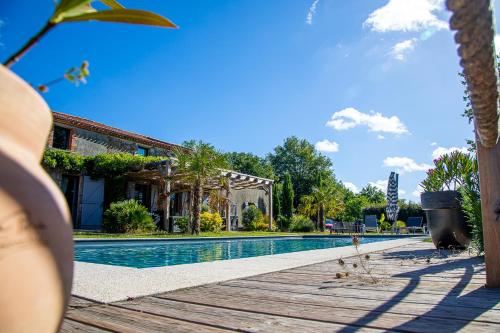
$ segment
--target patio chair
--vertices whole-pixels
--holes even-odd
[[[343,222],[337,221],[333,221],[333,226],[331,230],[333,232],[340,233],[344,233],[346,231],[346,227],[345,229]]]
[[[374,231],[378,233],[379,231],[377,216],[375,215],[365,215],[364,218],[364,231]]]
[[[352,233],[356,233],[357,231],[356,222],[343,222],[344,228],[347,232],[351,234]]]
[[[421,233],[425,233],[425,228],[423,225],[423,217],[409,217],[406,222],[406,226],[404,229],[411,231],[415,234],[416,230],[420,229],[423,232]]]

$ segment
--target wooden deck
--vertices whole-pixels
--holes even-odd
[[[485,277],[483,259],[445,251],[437,252],[429,242],[408,246],[372,254],[368,262],[372,268],[372,274],[379,282],[373,283],[366,274],[356,273],[352,265],[358,258],[348,258],[344,260],[351,273],[347,278],[336,279],[336,273],[347,271],[337,261],[333,261],[209,285],[170,292],[158,295],[104,305],[73,298],[65,320],[61,332],[276,332],[379,332],[383,331],[402,332],[500,332],[500,290],[490,290],[483,288]]]

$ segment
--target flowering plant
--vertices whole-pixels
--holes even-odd
[[[476,177],[478,173],[477,159],[473,155],[457,151],[442,156],[434,160],[435,167],[427,171],[427,177],[421,184],[421,186],[425,192],[430,192],[448,190],[457,190],[468,183],[472,177]]]

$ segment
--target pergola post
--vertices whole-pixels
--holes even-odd
[[[162,229],[165,230],[170,231],[170,202],[171,182],[169,177],[171,176],[171,166],[170,161],[166,161],[166,165],[164,171],[165,183],[164,187],[163,192],[165,198],[163,203],[163,222]]]
[[[231,216],[230,218],[231,212],[231,203],[230,199],[231,187],[231,180],[228,176],[226,184],[226,205],[225,209],[226,221],[226,231],[231,231]]]
[[[487,287],[500,288],[500,146],[498,142],[499,132],[499,106],[498,76],[494,38],[496,34],[495,30],[491,0],[481,1],[447,0],[446,4],[449,10],[453,12],[450,22],[450,28],[458,31],[455,35],[455,41],[460,45],[458,52],[461,59],[460,64],[463,68],[471,104],[473,110],[477,147],[477,156],[479,169],[481,205],[485,255],[486,281]]]
[[[486,286],[490,288],[500,288],[500,144],[498,143],[492,148],[486,148],[481,144],[480,140],[477,140],[477,151],[480,179],[482,218],[484,243],[486,274]]]
[[[272,223],[273,221],[273,184],[271,181],[269,185],[268,196],[268,200],[269,210],[268,208],[269,214],[269,230],[272,231],[273,227]]]

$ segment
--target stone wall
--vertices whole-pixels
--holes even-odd
[[[137,150],[138,146],[148,148],[150,156],[169,156],[172,154],[169,150],[161,148],[151,147],[140,145],[134,142],[111,136],[65,125],[60,126],[71,129],[71,150],[85,156],[92,156],[103,153],[127,153],[134,154]],[[51,147],[53,133],[51,132],[48,139],[47,146]]]
[[[264,214],[268,215],[269,211],[269,197],[263,189],[244,189],[242,190],[232,190],[230,195],[230,199],[232,203],[237,205],[237,209],[238,221],[240,227],[243,227],[242,220],[242,213],[244,209],[249,203],[253,204],[259,208]]]

